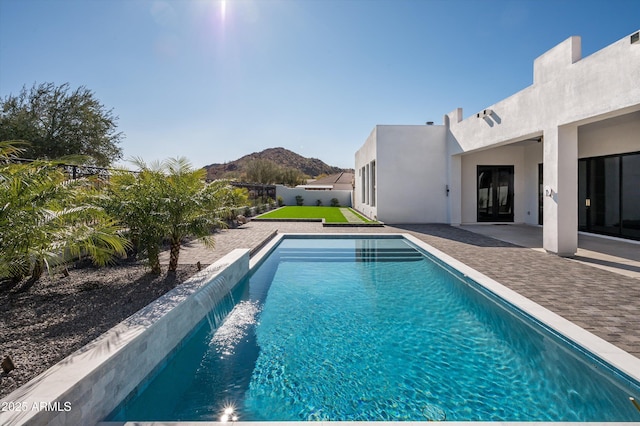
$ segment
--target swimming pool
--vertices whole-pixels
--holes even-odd
[[[637,421],[640,417],[628,397],[640,398],[639,382],[591,355],[470,279],[432,257],[406,238],[300,238],[293,236],[283,239],[221,303],[165,365],[158,373],[112,415],[110,420],[218,420],[224,408],[233,405],[239,420],[372,420]]]

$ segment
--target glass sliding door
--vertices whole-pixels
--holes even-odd
[[[578,165],[578,229],[582,231],[587,231],[589,227],[588,224],[590,223],[591,201],[589,195],[589,188],[587,184],[587,173],[588,161],[583,160],[579,160]]]
[[[580,159],[578,165],[578,215],[579,229],[584,231],[636,239],[640,239],[640,153],[626,154]]]
[[[591,199],[591,230],[595,232],[614,234],[619,232],[620,222],[620,157],[605,157],[601,158],[592,159],[590,175]]]
[[[621,198],[622,203],[621,222],[622,228],[620,233],[624,236],[640,240],[640,154],[626,155],[622,157]]]
[[[477,166],[477,220],[480,222],[513,222],[514,174],[514,166]]]

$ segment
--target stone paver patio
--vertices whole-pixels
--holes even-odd
[[[225,230],[216,234],[216,249],[209,250],[197,243],[191,243],[184,247],[180,257],[180,264],[210,264],[235,248],[257,248],[276,231],[283,233],[409,233],[567,319],[635,356],[640,358],[640,280],[546,253],[519,246],[460,228],[446,225],[401,225],[376,228],[361,227],[325,228],[319,223],[285,222],[250,222],[238,228]],[[161,261],[168,264],[168,253],[162,253]]]

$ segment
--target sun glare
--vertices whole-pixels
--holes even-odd
[[[234,414],[235,408],[233,405],[230,404],[224,407],[223,413],[220,419],[220,422],[225,423],[231,420],[232,422],[236,422],[238,420],[238,416]]]
[[[220,5],[220,7],[221,17],[224,22],[226,15],[226,0],[221,0]]]

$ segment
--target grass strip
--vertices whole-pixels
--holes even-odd
[[[356,216],[366,223],[378,223],[377,221],[369,219],[358,212],[351,208],[348,209]]]
[[[320,219],[324,218],[326,223],[347,223],[346,219],[340,211],[339,207],[306,206],[287,206],[261,215],[257,218],[264,219]]]

